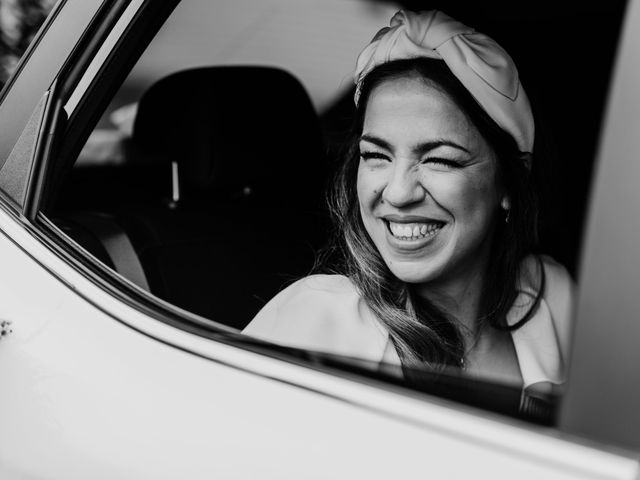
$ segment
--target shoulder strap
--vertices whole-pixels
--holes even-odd
[[[132,244],[126,232],[109,216],[102,214],[100,215],[79,215],[73,216],[75,220],[89,230],[97,237],[109,256],[115,268],[116,272],[148,292],[150,289],[143,268]]]

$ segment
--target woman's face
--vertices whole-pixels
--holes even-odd
[[[419,79],[408,77],[385,81],[371,91],[366,107],[362,134],[359,145],[361,154],[357,179],[357,191],[361,215],[367,231],[386,263],[395,276],[408,283],[445,284],[482,272],[489,252],[495,218],[502,200],[502,189],[497,183],[497,161],[493,151],[467,117],[448,95]]]

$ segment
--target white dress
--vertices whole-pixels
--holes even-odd
[[[248,335],[282,345],[304,349],[331,353],[389,364],[400,364],[399,357],[393,348],[389,348],[390,342],[388,333],[358,293],[354,285],[347,277],[339,275],[313,275],[299,280],[278,294],[263,308],[242,332]],[[520,328],[511,333],[525,388],[538,382],[563,383],[569,350],[573,289],[571,278],[564,267],[544,255],[541,259],[545,274],[545,284],[542,298],[532,318]],[[534,300],[539,283],[538,261],[531,255],[524,260],[519,286],[519,295],[507,315],[507,323],[512,325],[520,319]]]

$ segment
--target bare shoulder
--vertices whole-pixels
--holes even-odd
[[[383,351],[387,338],[386,334],[375,320],[358,293],[357,289],[350,279],[341,275],[313,275],[299,280],[282,291],[269,302],[263,308],[243,331],[243,333],[276,343],[302,348],[368,358],[375,358]]]
[[[327,296],[357,294],[356,287],[349,278],[343,275],[329,274],[317,274],[305,277],[299,280],[288,287],[283,292],[290,290],[300,294]]]
[[[279,293],[263,308],[259,314],[273,310],[280,310],[289,308],[300,303],[311,302],[311,304],[319,308],[325,307],[330,308],[334,299],[352,296],[357,296],[357,291],[355,287],[348,277],[341,275],[312,275],[303,278],[290,285]]]

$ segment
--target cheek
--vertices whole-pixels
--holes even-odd
[[[493,211],[498,203],[498,197],[495,186],[495,182],[490,178],[484,178],[473,175],[459,175],[453,174],[433,176],[426,182],[427,188],[435,202],[455,217],[461,221],[468,217],[484,216]]]
[[[365,213],[372,208],[377,202],[380,196],[380,192],[382,191],[384,181],[380,172],[377,172],[373,169],[368,168],[361,163],[358,170],[357,179],[357,186],[356,184],[358,200],[362,211]]]

